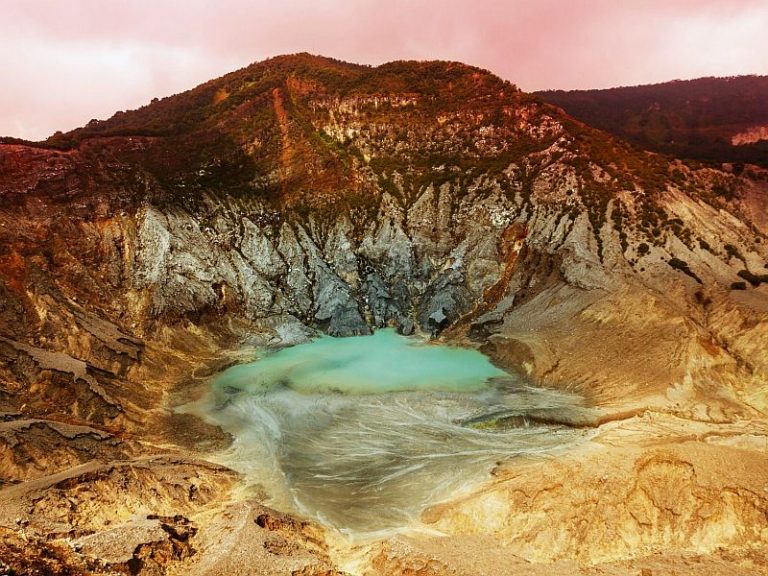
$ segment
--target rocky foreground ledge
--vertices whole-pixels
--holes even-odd
[[[454,63],[395,63],[371,69],[303,55],[259,63],[190,91],[40,144],[0,144],[0,571],[18,574],[495,574],[768,574],[768,211],[768,175],[756,167],[725,171],[647,154],[589,128],[483,71]],[[317,330],[336,335],[363,334],[385,325],[479,347],[501,366],[544,386],[578,392],[594,407],[594,416],[569,423],[596,429],[593,440],[563,456],[501,462],[485,486],[427,510],[421,520],[428,531],[370,542],[347,543],[322,527],[262,506],[263,494],[245,491],[237,474],[205,460],[231,440],[221,431],[171,408],[199,394],[210,376],[238,359],[243,345],[282,346],[300,342]]]

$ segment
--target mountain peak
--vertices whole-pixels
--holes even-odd
[[[202,84],[190,90],[160,99],[156,98],[150,103],[136,110],[118,112],[107,120],[94,120],[87,125],[64,134],[58,132],[42,145],[68,149],[89,138],[103,136],[171,136],[200,128],[209,121],[220,125],[227,114],[240,115],[249,102],[258,105],[276,88],[290,92],[309,92],[340,98],[377,95],[418,94],[433,102],[443,102],[466,108],[467,101],[514,94],[520,91],[516,87],[485,70],[458,62],[399,60],[375,66],[348,63],[332,58],[306,53],[276,56],[253,64]]]
[[[372,67],[366,65],[351,63],[330,57],[305,52],[273,56],[264,60],[254,62],[243,68],[216,79],[209,81],[214,83],[244,74],[264,73],[268,71],[274,73],[281,73],[286,75],[308,73],[324,71],[334,71],[338,73],[351,73]]]

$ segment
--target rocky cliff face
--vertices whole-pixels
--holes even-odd
[[[39,144],[0,144],[0,477],[6,485],[33,480],[51,486],[51,477],[96,458],[130,462],[159,452],[198,453],[226,441],[219,431],[167,411],[174,399],[195,389],[195,381],[235,358],[229,353],[245,340],[284,346],[305,339],[313,329],[344,337],[387,325],[481,345],[498,363],[544,384],[581,391],[599,410],[594,425],[652,411],[714,425],[764,417],[767,407],[768,345],[768,172],[748,167],[740,175],[668,161],[590,129],[484,71],[453,63],[394,63],[372,69],[303,55],[262,62],[184,93]],[[187,476],[165,500],[185,515],[226,497],[232,480],[206,468],[190,488]],[[187,561],[188,551],[174,539],[181,528],[163,519],[124,529],[172,534],[161,547],[168,563]],[[37,533],[50,533],[53,514],[60,532],[81,530],[76,517],[39,501]],[[299,530],[292,551],[305,557],[305,574],[330,564],[326,552]],[[146,463],[145,488],[159,482],[153,464]],[[11,487],[19,501],[38,502],[20,486]],[[663,549],[663,535],[644,540],[651,551]],[[150,553],[138,545],[121,562]],[[695,551],[694,536],[675,547]],[[100,484],[109,493],[114,470]],[[223,536],[212,533],[197,538],[204,543]],[[740,515],[736,530],[752,521]],[[157,517],[174,515],[161,505]],[[199,500],[201,481],[209,491]],[[617,558],[596,553],[589,559]]]

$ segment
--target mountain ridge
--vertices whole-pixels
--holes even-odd
[[[210,90],[221,91],[236,82],[248,82],[248,78],[258,74],[264,76],[275,74],[266,81],[284,81],[290,75],[307,74],[311,77],[322,77],[323,73],[337,73],[336,79],[343,92],[344,80],[354,79],[364,73],[376,76],[386,76],[388,72],[412,68],[416,70],[442,69],[447,70],[452,69],[485,76],[513,86],[497,77],[490,71],[456,61],[442,60],[395,60],[378,65],[355,64],[332,58],[305,52],[274,56],[262,61],[258,61],[178,93],[163,97],[153,98],[151,102],[134,109],[118,112],[104,120],[94,119],[85,126],[75,128],[66,132],[57,131],[55,135],[40,141],[31,141],[13,137],[0,137],[0,141],[25,145],[69,149],[78,142],[65,137],[76,135],[87,137],[106,132],[110,135],[110,129],[127,130],[119,125],[126,117],[137,116],[141,119],[141,113],[153,109],[164,112],[175,103],[202,95],[206,96],[201,103],[206,104],[205,100],[216,100],[215,94],[210,94]],[[142,134],[127,132],[119,134],[125,136]]]
[[[257,173],[275,171],[274,159],[282,157],[277,145],[296,136],[305,154],[317,155],[313,162],[329,167],[329,186],[339,185],[332,176],[346,171],[338,165],[354,163],[366,154],[348,137],[332,139],[326,129],[301,103],[316,107],[309,96],[321,99],[399,97],[420,99],[418,106],[435,120],[438,112],[430,113],[429,104],[439,93],[443,107],[455,102],[453,113],[464,108],[476,116],[497,115],[491,124],[508,129],[513,109],[523,109],[532,116],[523,120],[532,123],[554,116],[573,137],[565,153],[573,156],[573,164],[581,163],[580,175],[605,192],[587,200],[604,212],[607,200],[634,179],[643,190],[652,191],[668,176],[665,160],[651,158],[556,111],[489,72],[455,62],[396,61],[376,67],[353,65],[317,56],[302,54],[272,58],[223,76],[192,89],[129,112],[119,112],[106,121],[99,121],[48,140],[44,147],[75,152],[80,145],[95,138],[112,138],[99,146],[108,147],[118,142],[111,155],[131,168],[146,171],[172,189],[222,183],[231,190],[240,186],[246,194]],[[479,153],[459,141],[454,150],[447,150],[446,161],[465,163],[455,152],[459,145],[470,162],[495,162],[501,169],[546,145],[520,133],[493,144],[497,149]],[[404,158],[429,173],[442,159],[428,151],[416,150],[423,158]],[[605,183],[597,183],[586,168],[592,158],[612,173]],[[401,138],[412,128],[404,121],[390,138]],[[425,120],[420,112],[407,118],[417,126]],[[253,150],[253,139],[264,141],[261,155]],[[279,104],[284,122],[277,122],[277,96],[281,94]],[[316,182],[324,166],[319,166],[313,177]],[[300,169],[292,170],[301,185]],[[594,225],[603,217],[593,214]],[[264,182],[267,189],[275,183]]]
[[[679,80],[655,84],[592,90],[552,90],[535,92],[543,99],[561,107],[576,117],[596,127],[614,134],[648,150],[718,164],[725,162],[758,164],[766,167],[768,156],[768,142],[765,138],[739,143],[738,137],[751,129],[768,125],[768,76],[747,75],[721,78],[707,77],[690,80]]]

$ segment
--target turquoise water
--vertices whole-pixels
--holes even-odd
[[[268,495],[267,503],[279,509],[304,514],[347,533],[358,535],[417,526],[420,512],[429,505],[453,496],[482,482],[499,461],[522,455],[551,453],[580,440],[588,433],[565,426],[543,424],[582,407],[580,397],[533,387],[494,366],[487,357],[474,350],[434,344],[415,337],[403,337],[388,329],[369,336],[346,338],[321,337],[312,342],[268,353],[254,362],[229,368],[213,380],[210,393],[203,401],[185,408],[228,431],[235,439],[229,449],[212,457],[243,474],[255,489]]]
[[[281,386],[305,393],[379,394],[389,392],[426,390],[471,391],[483,388],[489,378],[507,376],[505,372],[497,368],[481,353],[472,349],[435,345],[418,339],[401,336],[392,329],[378,330],[372,336],[345,338],[321,337],[311,342],[280,350],[253,363],[232,367],[217,378],[215,384],[216,388],[229,387],[253,391],[274,389]]]

